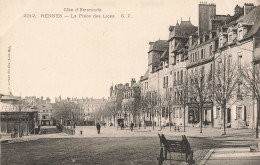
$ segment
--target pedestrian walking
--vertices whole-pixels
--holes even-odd
[[[96,126],[98,134],[100,134],[101,125],[98,123],[97,122]]]
[[[134,123],[132,121],[130,125],[131,133],[133,131]]]
[[[123,123],[121,121],[120,125],[122,131],[123,128]]]

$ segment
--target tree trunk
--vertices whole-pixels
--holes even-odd
[[[226,104],[224,103],[222,107],[223,111],[223,115],[224,119],[223,120],[224,124],[223,122],[224,128],[223,136],[224,135],[226,135],[226,110],[225,112],[226,108]]]
[[[257,100],[257,109],[256,113],[257,111],[256,115],[257,119],[256,117],[256,138],[259,138],[259,129],[258,131],[259,118],[260,104],[260,100]]]
[[[184,109],[184,133],[185,131],[185,125],[186,127],[185,123],[185,119],[186,115],[185,110],[185,103],[183,107]]]
[[[146,115],[144,111],[144,116],[143,120],[144,118],[143,122],[144,121],[143,125],[144,129],[146,128],[145,125],[145,115]]]
[[[153,121],[152,126],[153,124],[153,131],[154,129],[154,114],[152,115]]]
[[[171,118],[170,113],[171,115],[170,110],[169,108],[168,111],[169,117],[168,115],[169,119],[169,124],[170,130],[171,132]]]
[[[18,124],[18,138],[22,137],[21,136],[21,134],[20,131],[21,133],[20,126],[20,113],[19,111]]]
[[[161,122],[161,112],[158,114],[160,115],[159,117],[159,121],[160,131],[162,129]]]
[[[202,129],[203,119],[202,118],[203,116],[202,112],[203,114],[203,107],[204,106],[200,105],[200,133],[202,133]]]
[[[161,130],[162,128],[162,110],[163,109],[159,108],[159,113],[160,117],[159,115],[160,124],[159,122],[160,128]]]
[[[115,115],[113,115],[114,121],[114,128],[115,126]]]

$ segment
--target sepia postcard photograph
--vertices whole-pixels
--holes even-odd
[[[0,161],[0,165],[169,165],[260,165],[260,11],[260,0],[106,0],[0,0]]]

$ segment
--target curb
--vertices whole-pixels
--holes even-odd
[[[205,165],[206,163],[207,162],[214,151],[214,149],[211,149],[206,155],[203,159],[199,164],[200,165]]]

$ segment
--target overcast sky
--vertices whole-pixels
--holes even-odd
[[[198,8],[199,0],[185,0],[143,1],[137,0],[125,1],[121,0],[109,1],[87,1],[73,0],[75,1],[61,0],[28,1],[0,0],[0,21],[5,23],[0,25],[0,55],[1,76],[0,93],[7,94],[7,66],[8,46],[11,46],[11,90],[14,95],[29,96],[41,96],[54,98],[60,95],[63,97],[108,97],[110,84],[127,83],[133,78],[139,79],[145,72],[147,68],[147,52],[149,48],[149,42],[161,39],[168,39],[169,31],[168,32],[169,25],[175,25],[177,21],[191,19],[192,24],[197,26],[198,18]],[[40,14],[61,14],[70,16],[69,12],[63,12],[64,8],[99,8],[103,11],[96,14],[115,14],[115,19],[73,19],[69,18],[55,19],[40,18]],[[251,2],[259,6],[259,0],[235,0],[229,1],[218,0],[214,1],[206,1],[209,3],[214,2],[217,7],[217,14],[234,14],[234,8],[237,4],[242,6],[244,2]],[[27,13],[36,13],[37,19],[29,19],[22,16]],[[122,19],[120,14],[131,14],[131,18],[127,19]],[[72,15],[77,13],[71,12]]]

